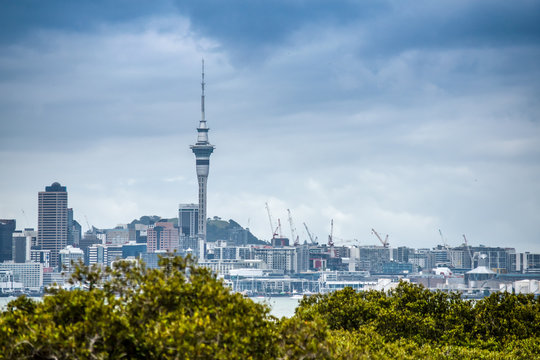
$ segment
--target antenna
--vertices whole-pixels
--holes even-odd
[[[205,89],[204,70],[204,58],[202,58],[202,79],[201,86],[202,90],[201,99],[201,121],[204,122],[205,122],[205,95],[204,91]]]

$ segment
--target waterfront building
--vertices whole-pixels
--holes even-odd
[[[61,272],[55,271],[54,272],[52,267],[48,269],[44,269],[43,278],[43,287],[45,288],[51,286],[62,286],[64,283],[66,279],[65,275]]]
[[[0,294],[6,296],[4,295],[9,295],[15,292],[20,292],[24,290],[24,285],[20,282],[16,282],[14,278],[13,271],[4,269],[0,269]]]
[[[179,249],[179,241],[178,228],[174,227],[173,223],[167,222],[158,222],[154,225],[149,226],[147,233],[147,252],[155,252],[158,250],[164,250],[168,252],[172,252]]]
[[[490,269],[497,273],[507,273],[512,266],[508,263],[509,254],[515,254],[515,248],[488,247],[481,245],[476,247],[472,247],[472,251],[474,254],[474,258],[475,266],[478,266],[482,254],[486,254],[485,262],[485,266]]]
[[[310,263],[310,258],[309,245],[305,244],[297,246],[296,247],[296,257],[297,263],[296,268],[296,272],[305,272],[309,271]]]
[[[358,269],[362,271],[369,271],[373,273],[381,273],[382,269],[383,263],[390,261],[391,253],[392,250],[386,247],[380,246],[371,245],[369,246],[359,246]]]
[[[30,290],[35,291],[40,291],[43,285],[43,264],[34,262],[16,263],[12,261],[8,261],[6,262],[0,263],[0,270],[5,270],[12,271],[13,275],[14,281],[22,283],[24,287]]]
[[[0,262],[12,260],[12,251],[13,233],[16,228],[16,219],[0,219]]]
[[[74,270],[79,261],[84,263],[84,254],[83,250],[74,247],[69,245],[63,249],[59,253],[59,271],[64,271],[70,273]]]
[[[60,250],[66,247],[68,235],[68,194],[65,186],[61,186],[59,182],[54,182],[51,186],[47,186],[44,191],[38,193],[38,245],[42,250],[51,250],[51,266],[58,267],[58,257]]]
[[[297,262],[296,249],[293,247],[272,247],[266,246],[264,247],[254,247],[253,251],[254,259],[259,259],[266,263],[268,269],[274,270],[275,272],[289,274],[297,272]]]
[[[512,253],[508,255],[508,262],[509,272],[513,273],[534,274],[540,274],[540,253],[532,253],[526,252],[524,253]]]
[[[209,141],[208,136],[209,129],[206,122],[205,113],[205,100],[204,63],[204,59],[202,65],[202,80],[201,84],[202,88],[201,101],[201,118],[197,131],[198,135],[196,144],[190,147],[195,155],[196,159],[196,170],[199,190],[198,193],[199,202],[198,217],[198,231],[197,235],[198,239],[198,255],[199,259],[204,259],[205,255],[206,235],[207,205],[207,180],[209,172],[209,159],[215,148]]]

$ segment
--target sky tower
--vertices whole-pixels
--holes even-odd
[[[206,233],[206,226],[207,186],[207,181],[209,170],[209,159],[215,147],[209,143],[208,136],[209,129],[207,126],[205,116],[205,96],[204,92],[205,88],[204,73],[204,58],[202,61],[202,80],[201,84],[202,88],[201,101],[201,119],[197,131],[198,135],[196,144],[190,146],[196,158],[196,167],[199,189],[198,195],[199,199],[198,226],[198,255],[200,259],[204,259],[205,255]]]

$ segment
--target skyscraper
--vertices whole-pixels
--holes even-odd
[[[202,88],[201,101],[201,120],[197,129],[198,135],[196,144],[190,146],[196,158],[196,169],[199,187],[198,195],[199,201],[198,224],[198,254],[199,258],[203,259],[205,255],[206,231],[206,223],[207,187],[207,180],[209,172],[209,159],[215,147],[209,143],[208,136],[209,129],[207,126],[205,116],[205,96],[204,91],[205,87],[204,76],[204,59],[202,62],[202,80],[201,84]]]
[[[51,250],[50,266],[54,267],[58,266],[58,259],[59,251],[66,247],[68,238],[68,209],[67,205],[68,199],[68,195],[65,186],[61,186],[58,182],[54,182],[51,186],[47,186],[44,191],[38,193],[38,245],[43,250]]]
[[[180,236],[180,248],[185,250],[189,249],[194,250],[198,248],[198,223],[199,215],[198,217],[199,208],[198,204],[179,204],[178,224]]]
[[[179,209],[178,224],[180,232],[180,236],[184,236],[193,237],[197,235],[198,231],[198,214],[199,208],[198,204],[180,204]]]
[[[12,244],[13,234],[15,230],[16,226],[16,219],[0,219],[0,262],[8,260],[12,260]]]

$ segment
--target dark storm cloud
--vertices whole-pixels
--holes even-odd
[[[186,14],[192,19],[193,29],[207,35],[220,40],[224,47],[232,47],[238,51],[237,56],[244,59],[258,59],[268,54],[263,50],[275,46],[280,46],[291,34],[309,24],[315,24],[320,27],[335,26],[342,26],[375,17],[382,13],[389,5],[384,2],[378,2],[326,1],[322,0],[308,1],[264,1],[260,0],[250,1],[235,0],[231,1],[205,0],[189,2],[177,1],[176,3],[182,14]]]
[[[39,29],[66,31],[72,32],[77,31],[81,32],[95,30],[95,28],[103,23],[114,23],[132,21],[136,19],[166,12],[170,9],[168,1],[156,1],[150,2],[142,0],[86,0],[76,1],[54,0],[43,1],[35,0],[9,0],[0,2],[0,44],[6,44],[15,43]]]
[[[492,47],[529,44],[536,44],[540,39],[540,3],[533,1],[510,2],[506,1],[427,1],[413,2],[391,1],[372,2],[326,1],[234,1],[205,0],[190,2],[177,2],[178,8],[190,16],[194,30],[217,39],[226,47],[236,49],[235,57],[238,62],[255,59],[260,60],[268,55],[267,48],[282,45],[291,34],[305,27],[311,27],[314,38],[319,35],[320,28],[329,27],[343,28],[351,36],[358,35],[357,51],[363,57],[373,57],[386,56],[410,49],[487,46]]]

